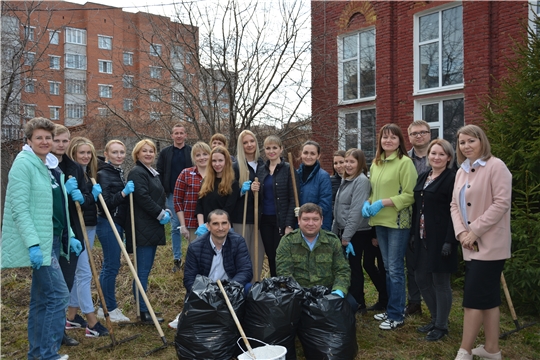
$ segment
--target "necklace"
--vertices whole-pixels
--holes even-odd
[[[437,174],[438,175],[433,175],[433,170],[431,170],[428,176],[428,180],[432,181],[436,179],[441,173]]]

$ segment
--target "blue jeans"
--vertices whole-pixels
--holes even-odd
[[[404,315],[406,294],[405,287],[405,268],[404,259],[410,233],[410,229],[396,229],[380,226],[376,226],[376,230],[378,242],[386,269],[386,281],[388,297],[387,311],[388,319],[396,321],[403,321]]]
[[[79,255],[79,257],[75,274],[75,280],[70,295],[69,307],[80,308],[83,314],[94,313],[94,308],[91,289],[92,274],[89,261],[87,248],[85,246],[85,250]],[[87,236],[92,250],[96,233],[96,226],[86,226]]]
[[[101,285],[108,312],[109,311],[116,309],[117,305],[115,293],[116,287],[116,280],[120,267],[121,250],[113,231],[107,219],[100,216],[98,216],[98,222],[96,230],[98,238],[102,246],[103,252],[103,262],[99,280]],[[115,224],[117,230],[121,237],[123,237],[123,229],[120,225]]]
[[[136,250],[137,260],[137,274],[140,281],[145,292],[145,294],[147,290],[148,278],[153,265],[154,260],[157,248],[157,246],[137,246]],[[141,312],[147,312],[148,309],[141,294],[139,293],[139,307]],[[135,281],[133,281],[133,293],[135,298],[135,291],[136,285]]]
[[[168,195],[166,202],[166,208],[171,210],[172,214],[170,222],[171,226],[171,232],[172,246],[174,259],[181,259],[182,255],[181,240],[182,240],[179,229],[180,223],[174,208],[173,197],[173,193]]]
[[[30,299],[30,306],[28,318],[28,335],[29,343],[28,360],[53,360],[59,358],[58,351],[60,348],[64,332],[65,320],[65,315],[69,299],[69,292],[62,273],[58,260],[60,249],[60,240],[58,236],[54,236],[52,253],[50,266],[41,266],[40,269],[33,269]]]

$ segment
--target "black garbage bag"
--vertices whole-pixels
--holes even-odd
[[[206,277],[197,275],[191,291],[184,303],[184,307],[179,318],[177,332],[175,339],[175,345],[178,358],[182,360],[199,360],[208,359],[231,360],[239,351],[236,342],[240,335],[235,323],[217,283]],[[239,320],[242,319],[244,312],[244,301],[243,286],[236,282],[222,281],[223,286]]]
[[[296,359],[295,342],[296,330],[300,321],[301,309],[301,303],[303,299],[303,288],[291,277],[275,277],[264,279],[260,282],[255,283],[251,288],[246,300],[245,311],[245,315],[242,324],[246,336],[260,340],[268,344],[275,345],[280,345],[287,348],[287,354],[286,359],[291,360]],[[250,344],[253,346],[259,346],[256,344]]]
[[[306,359],[313,360],[351,360],[355,358],[358,350],[356,339],[356,323],[355,314],[351,308],[347,300],[337,295],[331,294],[329,289],[323,286],[316,286],[310,289],[306,289],[305,298],[302,304],[302,310],[300,324],[298,330],[298,335],[303,348]]]

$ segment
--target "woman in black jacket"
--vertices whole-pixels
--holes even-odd
[[[345,173],[345,157],[346,151],[342,150],[336,150],[333,155],[333,167],[334,171],[330,178],[332,186],[332,209],[334,209],[334,204],[337,192],[340,186]]]
[[[164,225],[170,221],[171,215],[165,204],[166,196],[157,171],[152,166],[156,157],[156,146],[150,139],[143,139],[137,143],[132,152],[132,157],[136,165],[129,173],[128,179],[134,182],[135,188],[133,199],[136,242],[137,274],[145,293],[147,289],[148,278],[154,262],[157,246],[166,244]],[[142,322],[152,322],[151,316],[141,294],[139,294],[140,317]],[[126,229],[127,233],[131,235],[131,224]],[[133,282],[134,295],[136,294],[135,287],[135,282]],[[164,320],[158,317],[158,321],[162,322]]]
[[[102,189],[102,195],[120,236],[124,235],[124,228],[129,207],[127,196],[134,191],[133,180],[125,183],[123,171],[121,167],[125,159],[126,149],[125,145],[119,140],[111,140],[106,144],[104,152],[105,160],[98,163],[97,181]],[[126,322],[130,321],[118,307],[115,294],[116,286],[116,279],[120,266],[121,249],[100,203],[98,203],[98,215],[96,233],[101,244],[104,258],[99,279],[111,322]],[[103,309],[99,307],[97,317],[104,319]]]
[[[415,264],[415,279],[431,315],[431,323],[418,328],[419,332],[427,333],[426,341],[436,341],[448,334],[448,319],[452,303],[452,292],[450,282],[452,272],[457,272],[457,245],[450,211],[450,207],[455,177],[455,173],[452,167],[454,156],[454,152],[449,142],[442,139],[436,139],[431,142],[426,153],[431,170],[419,175],[414,191],[415,203],[413,209],[413,236],[410,245],[413,249]]]
[[[281,237],[292,231],[296,221],[294,214],[295,203],[294,192],[289,163],[285,162],[281,157],[283,150],[283,146],[280,138],[274,135],[266,137],[264,144],[265,153],[267,160],[264,166],[259,167],[257,173],[259,181],[252,183],[251,188],[254,191],[259,191],[260,202],[259,211],[261,215],[261,219],[259,227],[266,254],[268,258],[271,276],[277,276],[275,260],[277,247],[278,247]]]

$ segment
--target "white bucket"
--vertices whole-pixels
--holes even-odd
[[[257,341],[266,345],[261,347],[255,348],[252,349],[255,356],[255,359],[249,354],[249,350],[243,353],[236,359],[241,360],[250,360],[254,359],[259,360],[285,360],[286,358],[287,349],[285,347],[278,345],[270,345],[256,339],[247,337],[247,339]],[[237,341],[238,346],[243,350],[239,343],[241,337]]]

